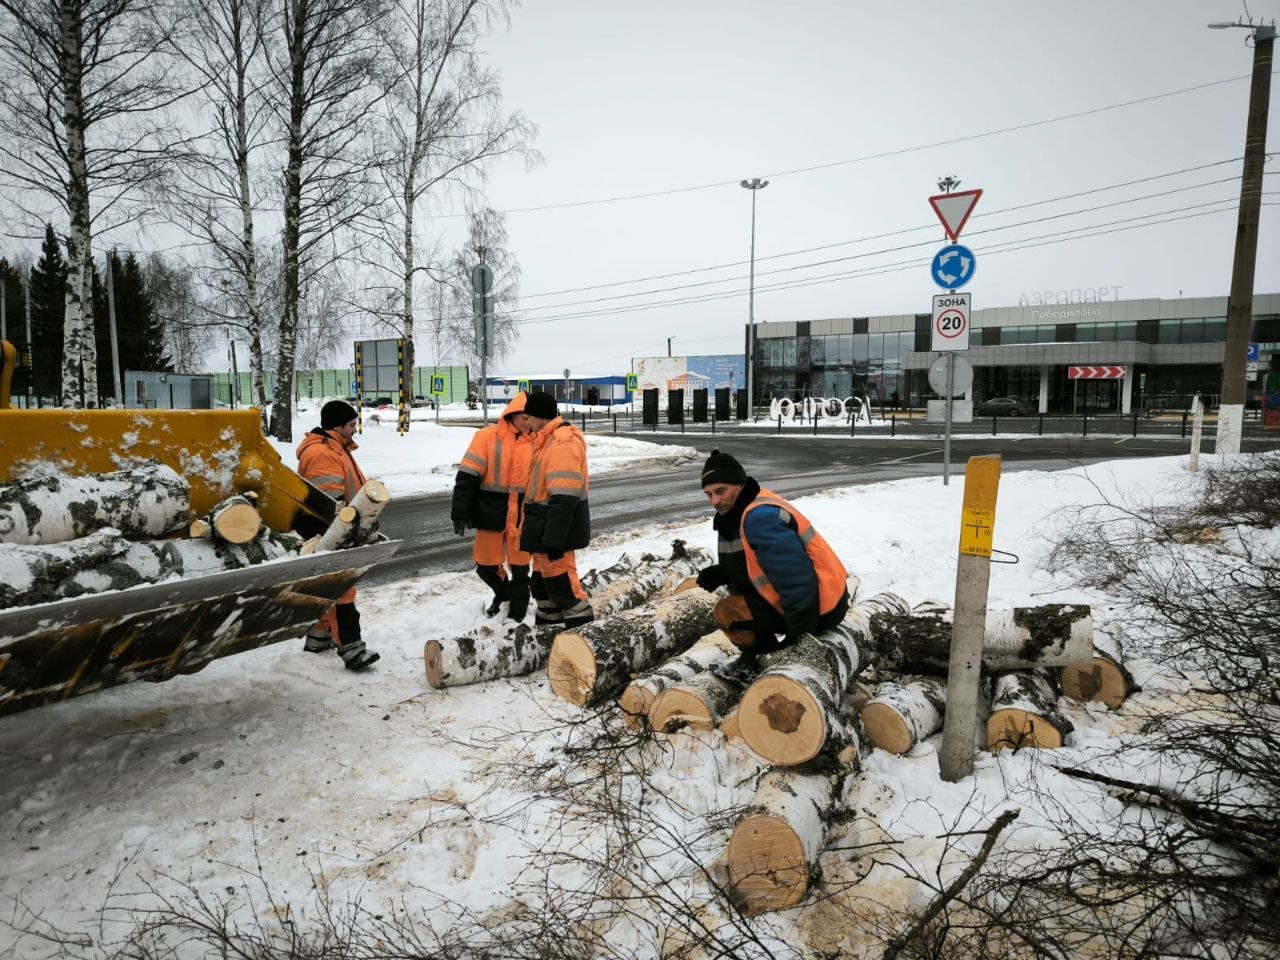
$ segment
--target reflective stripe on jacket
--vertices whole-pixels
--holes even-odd
[[[539,431],[527,486],[522,524],[521,549],[533,553],[576,550],[586,547],[590,542],[589,485],[585,439],[577,428],[558,416]]]
[[[297,449],[299,475],[333,498],[349,503],[363,486],[366,478],[354,460],[351,451],[358,448],[354,442],[346,442],[336,435],[324,429],[317,427],[305,435]]]
[[[762,566],[758,550],[770,547],[757,531],[754,545],[748,528],[751,515],[762,507],[774,507],[779,525],[777,532],[783,535],[782,544],[790,540],[783,528],[797,539],[809,561],[817,581],[817,612],[819,616],[834,610],[846,592],[848,574],[835,552],[807,519],[786,500],[773,492],[763,488],[743,512],[741,520],[741,542],[751,586],[780,613],[787,613],[794,603],[785,603],[781,585],[772,582],[764,566],[773,567],[775,580],[786,571],[768,558]],[[800,581],[808,580],[808,571],[795,571],[801,574]],[[800,556],[797,550],[792,562]]]
[[[451,519],[466,521],[479,530],[500,531],[506,529],[510,494],[515,492],[517,504],[524,495],[534,451],[533,439],[522,434],[516,429],[511,420],[514,415],[524,412],[526,395],[522,390],[506,406],[496,422],[477,431],[461,461],[456,475],[451,510]]]

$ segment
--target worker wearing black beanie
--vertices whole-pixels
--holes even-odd
[[[357,411],[349,403],[335,399],[324,404],[321,410],[320,425],[324,430],[342,426],[358,419]]]
[[[748,682],[759,672],[758,656],[794,643],[804,634],[830,630],[843,620],[848,608],[847,571],[826,541],[794,506],[747,475],[737,458],[715,449],[707,459],[701,474],[702,487],[717,515],[712,524],[718,535],[718,563],[703,569],[697,576],[698,587],[710,591],[727,586],[729,595],[717,601],[713,613],[718,625],[740,652],[738,660],[719,669],[726,678]]]

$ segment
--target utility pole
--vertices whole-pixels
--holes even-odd
[[[230,362],[232,374],[232,381],[230,394],[231,406],[233,410],[237,408],[237,404],[239,388],[236,350],[234,340],[231,334],[231,329],[228,325],[227,330],[227,334],[230,356]]]
[[[949,486],[954,385],[955,381],[955,368],[956,352],[950,351],[947,356],[945,410],[943,461],[943,486]],[[938,189],[949,195],[962,183],[954,174],[937,180]]]
[[[756,193],[768,185],[769,181],[758,178],[740,180],[740,186],[751,191],[752,204],[751,211],[750,272],[749,291],[749,318],[747,364],[747,382],[748,404],[751,418],[754,422],[755,403],[754,388],[754,356],[755,342],[754,297],[755,235],[756,211]]]
[[[118,340],[113,287],[113,273],[112,264],[116,256],[114,248],[108,254],[106,266],[106,279],[110,337],[111,341],[114,392],[116,406],[123,406],[123,393],[119,359]]]
[[[1253,293],[1264,166],[1274,41],[1276,36],[1275,20],[1269,24],[1242,19],[1238,22],[1209,24],[1210,29],[1242,28],[1250,30],[1254,54],[1232,275],[1227,314],[1227,326],[1215,453],[1234,455],[1240,452],[1245,400],[1246,362],[1253,311]]]

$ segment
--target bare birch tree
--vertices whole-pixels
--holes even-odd
[[[535,156],[529,148],[535,128],[517,113],[503,113],[498,75],[482,67],[477,44],[487,29],[509,12],[507,0],[396,0],[393,11],[390,48],[397,64],[380,117],[388,154],[382,173],[388,204],[395,214],[383,218],[377,238],[388,253],[400,288],[389,297],[399,307],[398,326],[406,344],[406,366],[412,370],[414,359],[415,279],[425,268],[419,264],[417,236],[420,207],[432,193],[451,186],[472,187],[492,159],[510,153],[523,153],[528,160]]]
[[[374,165],[367,137],[370,113],[382,97],[374,79],[385,54],[385,42],[378,29],[387,14],[389,0],[284,0],[280,7],[282,39],[272,59],[276,90],[276,118],[286,150],[283,183],[282,282],[275,392],[271,422],[272,434],[283,441],[292,440],[291,393],[296,363],[300,287],[345,255],[338,237],[369,212],[367,187]]]
[[[448,293],[449,308],[445,323],[453,356],[479,369],[479,355],[474,328],[470,274],[474,266],[483,260],[493,271],[494,328],[493,357],[500,360],[511,351],[519,337],[518,288],[520,269],[517,260],[508,248],[508,239],[504,214],[487,207],[468,214],[468,234],[466,243],[455,250],[444,280]]]
[[[64,406],[78,406],[82,384],[86,403],[96,405],[98,392],[91,287],[92,237],[96,231],[123,224],[142,214],[143,209],[129,203],[172,157],[178,140],[175,127],[163,120],[161,113],[184,95],[159,53],[161,39],[150,13],[153,5],[142,0],[0,0],[0,181],[9,188],[10,200],[25,216],[31,229],[42,224],[52,210],[61,209],[68,219],[61,399]]]
[[[193,73],[200,113],[208,123],[180,175],[164,184],[168,215],[213,252],[224,300],[225,315],[218,320],[243,332],[248,341],[251,400],[265,416],[266,402],[262,340],[262,315],[255,216],[255,182],[259,155],[271,134],[272,115],[267,94],[270,81],[267,57],[273,0],[183,0],[168,34],[168,49]]]

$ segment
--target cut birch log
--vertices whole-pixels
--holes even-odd
[[[596,620],[574,631],[564,631],[555,638],[548,661],[548,676],[553,692],[564,700],[580,705],[590,705],[618,695],[635,673],[647,670],[674,654],[688,649],[698,638],[716,628],[712,612],[716,598],[705,590],[693,589],[617,615]]]
[[[1090,606],[1051,604],[1039,606],[987,611],[985,624],[982,657],[984,669],[991,672],[1085,663],[1092,659],[1093,632]],[[945,675],[948,671],[952,630],[952,611],[934,600],[906,612],[881,614],[873,618],[869,654],[878,669],[901,673]]]
[[[553,641],[561,627],[555,626],[535,626],[519,623],[499,631],[483,626],[467,636],[427,641],[424,647],[424,662],[428,683],[434,688],[451,687],[528,674],[546,665]]]
[[[789,908],[802,901],[816,875],[818,860],[836,799],[844,788],[845,775],[824,770],[774,768],[765,774],[751,803],[732,832],[726,852],[731,896],[744,913],[753,914]]]
[[[1137,687],[1136,682],[1124,663],[1123,646],[1117,625],[1111,625],[1094,631],[1094,655],[1091,663],[1061,667],[1060,688],[1064,695],[1081,702],[1099,702],[1111,709],[1117,709]]]
[[[717,630],[704,636],[685,653],[667,661],[654,670],[641,674],[630,682],[619,697],[619,704],[628,726],[638,728],[648,721],[649,712],[654,700],[668,687],[686,680],[736,656],[736,649],[721,631]]]
[[[735,707],[723,718],[718,727],[719,732],[724,736],[726,740],[741,740],[741,730],[738,721],[738,714],[740,707],[740,700],[739,706]]]
[[[107,527],[118,530],[125,538],[138,541],[167,535],[184,529],[190,518],[189,488],[186,480],[166,464],[148,463],[117,472],[70,477],[33,477],[0,484],[0,543],[45,544],[75,540]]]
[[[207,521],[214,535],[229,544],[238,545],[246,544],[255,539],[262,529],[261,515],[255,505],[243,495],[234,495],[221,501],[210,511]]]
[[[709,670],[705,670],[686,679],[670,685],[655,698],[648,711],[648,722],[654,731],[668,733],[683,731],[711,731],[729,713],[735,710],[746,687],[745,682],[726,679]]]
[[[203,539],[212,536],[212,528],[206,519],[197,518],[190,523],[187,532],[188,537],[195,539]]]
[[[378,517],[390,499],[389,491],[380,480],[369,478],[348,504],[339,507],[329,527],[311,547],[312,541],[308,541],[309,552],[329,551],[353,546],[367,541],[376,533]]]
[[[1027,670],[1000,674],[994,678],[991,708],[986,727],[988,749],[994,752],[1006,747],[1023,748],[1056,748],[1062,746],[1073,725],[1059,710],[1053,684],[1047,672],[1042,670]]]
[[[743,695],[736,718],[744,742],[761,757],[777,765],[803,764],[826,751],[838,753],[845,762],[856,757],[859,747],[855,718],[844,712],[844,702],[856,675],[866,666],[860,646],[869,640],[874,616],[908,610],[906,602],[894,593],[881,593],[853,606],[840,626],[817,636],[803,635],[795,644],[763,657],[764,669]]]
[[[165,542],[162,549],[171,568],[184,578],[196,577],[229,570],[236,570],[288,556],[298,551],[301,539],[294,534],[279,534],[268,529],[258,538],[242,544],[232,544],[215,538],[203,539],[184,539]]]
[[[85,537],[54,544],[0,544],[0,608],[16,607],[156,582],[175,572],[160,543],[147,541],[134,543],[127,540],[115,529],[96,531]]]
[[[428,682],[433,688],[457,686],[526,674],[546,666],[552,642],[559,628],[541,628],[535,633],[524,625],[512,624],[497,631],[485,624],[463,636],[428,640],[423,648]],[[704,552],[687,550],[682,540],[672,542],[672,558],[665,562],[648,555],[642,558],[637,578],[628,577],[618,561],[597,575],[596,582],[607,580],[600,592],[591,596],[596,618],[609,617],[646,602],[659,595],[683,574],[666,575],[664,569],[682,570],[686,564],[706,563],[709,559]],[[624,557],[629,570],[632,561]]]
[[[934,677],[906,677],[881,683],[861,711],[862,726],[868,744],[898,755],[907,753],[914,745],[941,729],[944,717],[946,693],[946,680]]]

